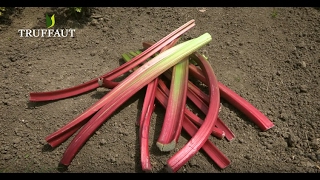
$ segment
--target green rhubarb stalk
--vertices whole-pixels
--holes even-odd
[[[186,118],[190,120],[197,125],[200,126],[203,124],[203,120],[199,117],[193,113],[187,108],[185,107],[184,111],[185,115]],[[216,136],[217,138],[221,139],[225,136],[225,132],[218,128],[214,127],[212,131],[212,135]],[[158,84],[159,88],[159,90],[165,93],[165,94],[169,94],[169,90],[170,91],[165,84],[163,80],[160,79]],[[188,94],[190,94],[189,90],[188,89],[187,93],[187,97],[191,97]],[[194,98],[189,98],[193,101],[197,99]],[[160,99],[159,101],[161,101]]]
[[[60,162],[61,166],[62,165],[68,166],[82,146],[87,141],[97,128],[101,126],[104,121],[120,106],[128,99],[137,92],[153,80],[164,72],[178,63],[203,46],[208,43],[212,40],[210,33],[205,33],[197,38],[184,42],[173,47],[165,51],[144,64],[122,81],[107,94],[98,102],[98,107],[100,103],[102,106],[92,118],[83,127],[74,138],[66,150]]]
[[[188,70],[189,62],[187,57],[182,61],[174,66],[173,69],[169,95],[168,100],[168,104],[166,110],[164,119],[161,131],[156,144],[158,148],[162,151],[169,151],[173,150],[176,146],[177,141],[180,136],[182,126],[182,122],[184,117],[184,111],[186,103],[187,84],[188,80]]]

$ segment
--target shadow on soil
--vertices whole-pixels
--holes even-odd
[[[0,24],[9,25],[7,26],[11,25],[12,21],[12,20],[11,16],[15,16],[13,17],[20,15],[18,14],[22,14],[21,13],[24,8],[22,7],[5,7],[5,10],[1,13],[4,15],[0,16]]]

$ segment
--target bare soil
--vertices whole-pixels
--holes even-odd
[[[200,151],[186,164],[177,173],[185,173],[203,172],[210,173],[267,172],[298,172],[309,173],[320,172],[320,94],[320,11],[316,8],[282,8],[278,7],[254,8],[209,8],[193,7],[153,8],[149,7],[139,8],[90,8],[89,12],[80,17],[75,17],[67,13],[67,8],[29,7],[8,9],[7,16],[2,18],[0,26],[1,80],[0,91],[0,172],[58,172],[57,166],[72,137],[52,151],[47,149],[45,137],[62,127],[103,97],[110,90],[101,88],[75,97],[51,102],[37,103],[29,102],[29,93],[55,90],[71,87],[90,80],[108,72],[122,64],[121,54],[142,48],[142,41],[157,41],[191,19],[195,19],[196,25],[183,36],[182,41],[199,36],[207,32],[211,34],[213,40],[199,51],[207,55],[219,81],[233,90],[255,106],[276,125],[264,133],[258,127],[231,105],[221,99],[222,107],[219,116],[237,137],[232,141],[210,137],[211,141],[231,160],[231,164],[224,169],[219,169],[215,164],[204,152]],[[138,128],[135,123],[141,110],[144,94],[143,90],[134,96],[109,118],[87,142],[76,156],[66,172],[72,173],[85,172],[116,172],[141,173]],[[161,106],[157,106],[152,117],[150,132],[150,153],[153,172],[162,172],[167,160],[176,152],[165,153],[158,150],[155,144],[160,131],[165,110]],[[45,28],[45,14],[55,14],[55,28],[75,28],[75,38],[27,38],[19,37],[18,29],[30,29]],[[190,137],[183,133],[176,150],[182,147]]]

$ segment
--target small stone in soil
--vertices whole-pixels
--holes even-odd
[[[279,117],[281,120],[286,121],[288,120],[288,114],[283,112],[282,112]]]
[[[305,85],[301,85],[299,88],[301,93],[306,93],[307,91],[307,86]]]
[[[96,51],[92,51],[90,54],[91,56],[95,56],[97,52]]]
[[[15,144],[18,144],[20,142],[20,138],[17,138],[13,140],[14,145]]]
[[[270,150],[274,147],[270,144],[266,144],[266,148]]]
[[[250,160],[251,158],[251,156],[247,154],[247,155],[244,156],[245,159]]]
[[[94,26],[98,25],[99,24],[97,20],[95,19],[94,18],[91,22],[91,25]]]
[[[12,159],[12,155],[10,154],[4,154],[3,157],[4,160],[8,160]]]
[[[101,145],[105,145],[107,143],[105,139],[101,139],[100,144]]]

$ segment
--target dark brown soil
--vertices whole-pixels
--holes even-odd
[[[69,122],[101,98],[109,90],[101,88],[79,96],[47,103],[30,103],[29,92],[49,91],[71,87],[90,80],[108,72],[122,64],[121,54],[142,48],[142,41],[157,41],[191,19],[195,19],[197,25],[187,32],[182,40],[198,37],[207,32],[211,34],[213,40],[199,51],[206,52],[218,80],[243,97],[265,114],[276,125],[264,133],[239,111],[222,99],[222,109],[219,116],[234,133],[236,137],[232,142],[211,137],[212,142],[231,160],[231,164],[221,171],[203,151],[198,152],[178,173],[206,172],[217,173],[254,172],[320,172],[320,94],[320,11],[315,8],[195,8],[91,8],[89,13],[77,18],[65,12],[66,8],[29,8],[11,9],[7,17],[1,18],[0,31],[1,67],[0,104],[0,172],[57,172],[58,164],[72,137],[52,151],[45,150],[46,142],[44,138]],[[76,156],[66,172],[141,172],[138,128],[135,124],[141,110],[144,93],[143,90],[134,96],[109,118],[87,142]],[[17,29],[45,28],[45,13],[55,14],[56,23],[55,28],[75,28],[75,38],[20,38]],[[159,106],[153,115],[150,130],[150,153],[153,172],[162,172],[166,162],[175,152],[161,153],[155,145],[165,110]],[[177,148],[181,148],[190,137],[183,134]]]

